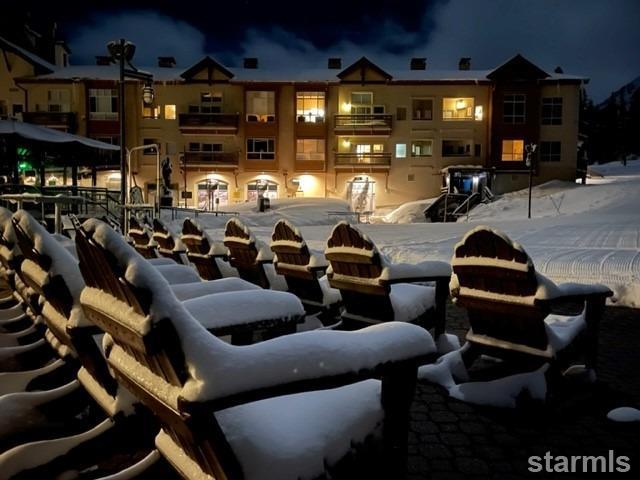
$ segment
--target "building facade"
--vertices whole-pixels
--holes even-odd
[[[388,70],[364,57],[347,66],[335,57],[317,70],[275,71],[260,67],[258,59],[245,59],[243,68],[228,68],[208,56],[187,69],[176,67],[172,57],[159,57],[157,66],[140,69],[153,74],[154,102],[144,104],[141,82],[126,81],[126,126],[128,147],[159,143],[161,158],[171,158],[174,204],[213,209],[255,199],[260,195],[276,198],[299,196],[340,198],[349,201],[354,209],[366,210],[439,195],[443,182],[442,170],[449,166],[472,165],[485,168],[492,176],[491,188],[500,193],[524,187],[528,179],[525,144],[538,144],[534,165],[536,184],[553,179],[574,180],[576,173],[579,97],[584,78],[546,72],[519,55],[493,70],[470,70],[469,59],[461,59],[458,71],[438,71],[427,67],[425,59],[412,59],[406,70]],[[24,120],[119,144],[117,67],[98,56],[97,65],[61,67],[51,71],[24,71],[12,79],[25,95],[21,114]],[[135,181],[152,198],[155,192],[156,154],[152,150],[134,155],[132,165]],[[117,187],[120,181],[117,163],[106,161],[92,178],[98,185]]]

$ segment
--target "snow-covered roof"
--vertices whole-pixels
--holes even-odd
[[[0,48],[9,50],[34,66],[42,72],[51,72],[55,71],[57,67],[36,55],[9,41],[2,37],[0,37]]]
[[[225,70],[233,75],[229,82],[280,82],[339,83],[341,79],[337,76],[343,71],[339,69],[299,67],[284,68],[277,66],[262,65],[255,69],[232,67],[225,67]],[[439,69],[412,70],[407,68],[382,67],[391,77],[390,82],[489,82],[487,75],[494,71],[485,69],[473,70]],[[117,80],[119,76],[119,70],[117,65],[75,65],[57,69],[53,72],[35,77],[39,80],[81,80],[85,79],[106,80]],[[192,70],[193,66],[185,67],[174,67],[140,66],[140,70],[151,74],[156,82],[186,82],[182,75],[186,72]],[[582,77],[553,73],[543,81],[586,80]]]

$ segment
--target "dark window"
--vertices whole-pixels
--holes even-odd
[[[160,144],[160,143],[157,139],[149,138],[144,138],[143,141],[143,145]],[[149,148],[143,150],[144,155],[156,155],[156,149],[154,148]]]
[[[271,160],[275,159],[275,142],[273,138],[249,138],[247,141],[247,159],[252,160]]]
[[[398,121],[405,120],[406,120],[407,115],[407,111],[406,107],[397,107],[396,118]]]
[[[21,104],[13,104],[12,107],[12,115],[15,116],[22,113],[23,111],[23,105]]]
[[[526,113],[526,95],[522,94],[504,94],[503,113],[503,119],[504,123],[513,124],[521,124],[525,123]]]
[[[189,151],[192,152],[196,152],[200,151],[200,143],[196,142],[190,142],[188,148]]]
[[[540,162],[559,162],[561,159],[561,142],[557,141],[543,141],[540,145]]]
[[[413,99],[412,104],[412,120],[432,120],[433,116],[433,99]]]
[[[461,140],[442,140],[442,156],[471,156],[471,144],[469,141]]]
[[[562,125],[563,101],[562,97],[551,97],[547,98],[542,98],[542,108],[541,123],[544,125]]]
[[[475,156],[479,157],[481,154],[481,145],[479,144],[475,144],[474,151],[474,156]]]

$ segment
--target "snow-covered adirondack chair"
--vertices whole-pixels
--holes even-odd
[[[187,250],[187,256],[189,260],[197,269],[201,277],[206,280],[214,280],[229,276],[238,276],[238,272],[228,264],[229,256],[229,249],[221,242],[215,242],[210,239],[202,227],[196,222],[190,218],[186,218],[183,224],[181,239]]]
[[[158,458],[152,458],[153,446],[152,440],[158,427],[148,410],[141,408],[135,398],[120,386],[111,375],[101,348],[102,332],[86,318],[79,302],[80,293],[84,285],[76,259],[34,219],[25,211],[18,211],[14,216],[15,233],[25,257],[22,266],[23,276],[30,287],[40,294],[44,302],[42,313],[47,326],[48,339],[73,374],[73,380],[62,383],[63,377],[59,374],[53,378],[39,377],[40,392],[15,393],[5,404],[8,408],[13,401],[20,413],[17,420],[25,424],[6,429],[10,435],[3,435],[2,448],[22,444],[0,454],[0,470],[3,478],[11,478],[15,475],[22,479],[58,478],[62,473],[71,469],[81,471],[99,464],[108,465],[101,470],[104,476],[117,473],[145,459],[144,464],[138,466],[142,472],[151,468]]]
[[[38,294],[31,289],[23,280],[20,266],[24,258],[17,241],[12,221],[12,215],[10,211],[0,207],[0,262],[2,266],[2,274],[8,286],[12,290],[15,300],[15,304],[7,308],[0,310],[0,372],[12,372],[27,369],[36,368],[51,360],[53,353],[46,343],[43,337],[44,329],[40,320],[41,306]]]
[[[266,338],[295,332],[297,324],[304,320],[305,311],[299,299],[290,293],[264,290],[239,278],[227,278],[194,284],[178,285],[169,285],[172,291],[190,313],[195,318],[211,333],[218,336],[230,335],[232,344],[250,344],[256,333],[262,333]],[[104,223],[92,220],[85,223],[77,235],[78,251],[82,250],[80,266],[87,285],[105,292],[122,295],[120,284],[118,267],[113,264],[113,255],[110,248],[130,248],[112,229],[102,235],[109,240],[109,249],[105,249],[101,244],[91,240],[92,232]],[[197,296],[189,292],[206,293],[206,285],[211,285],[211,289],[221,284],[219,293]],[[237,289],[232,288],[238,283],[242,285]],[[152,266],[156,272],[161,273],[159,269]],[[226,284],[232,284],[230,289]]]
[[[427,261],[416,264],[393,264],[380,253],[371,239],[343,220],[334,227],[328,240],[325,255],[330,263],[327,276],[332,287],[340,290],[345,310],[342,315],[343,323],[359,326],[395,320],[420,324],[426,328],[434,327],[435,336],[440,336],[445,331],[446,305],[451,269],[448,263],[437,261]],[[435,287],[415,283],[435,282]]]
[[[154,259],[158,257],[157,245],[153,238],[153,231],[149,226],[145,225],[134,216],[131,216],[129,220],[129,225],[128,236],[135,249],[145,258],[150,259]]]
[[[451,281],[451,293],[454,301],[467,309],[471,328],[466,337],[470,347],[464,355],[465,363],[470,366],[478,356],[483,353],[532,365],[553,360],[560,367],[570,360],[565,353],[573,349],[566,348],[581,336],[585,342],[586,366],[592,369],[596,368],[598,325],[607,298],[613,293],[604,285],[556,284],[536,271],[530,257],[520,245],[512,241],[502,232],[483,226],[470,230],[455,247],[452,260],[453,274]]]
[[[240,219],[233,217],[226,224],[225,229],[224,244],[229,250],[230,264],[238,270],[240,277],[266,289],[270,288],[276,290],[287,290],[287,285],[283,277],[275,272],[273,265],[273,254],[268,245],[256,238],[250,230]]]
[[[334,321],[339,315],[341,299],[339,290],[331,288],[325,275],[329,264],[323,253],[311,251],[302,237],[299,230],[285,219],[281,219],[275,225],[272,234],[270,247],[274,254],[274,264],[276,272],[285,278],[289,291],[299,297],[308,313],[320,312],[325,323]]]
[[[85,224],[92,242],[109,252],[111,267],[117,280],[109,290],[86,288],[80,299],[89,318],[109,334],[104,350],[117,379],[148,406],[160,419],[162,431],[156,438],[156,447],[186,479],[232,478],[258,479],[315,478],[352,451],[352,445],[362,443],[381,426],[386,450],[394,461],[405,462],[409,406],[414,392],[417,366],[435,355],[435,343],[427,331],[414,325],[390,323],[352,332],[325,330],[288,335],[253,345],[238,347],[227,344],[207,332],[169,292],[167,282],[140,257],[116,242],[104,224]],[[402,467],[387,458],[386,466],[402,473]]]
[[[181,239],[174,235],[164,223],[159,219],[153,219],[153,232],[152,237],[157,245],[157,251],[160,256],[172,259],[179,264],[189,264],[186,255],[186,248]]]

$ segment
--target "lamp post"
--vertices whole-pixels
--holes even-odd
[[[119,122],[120,144],[120,156],[121,190],[120,194],[121,212],[120,218],[121,228],[125,229],[125,206],[127,198],[127,156],[125,136],[126,136],[125,117],[125,78],[131,78],[145,81],[145,87],[143,91],[143,97],[145,104],[149,98],[151,103],[153,100],[153,89],[151,85],[153,78],[150,74],[139,71],[130,63],[135,53],[136,48],[134,44],[124,39],[111,41],[106,45],[112,62],[119,64]]]
[[[530,143],[525,146],[526,156],[525,161],[526,165],[529,169],[529,180],[528,203],[528,218],[531,219],[531,207],[532,193],[533,171],[533,167],[532,154],[537,150],[537,144],[533,143]]]

